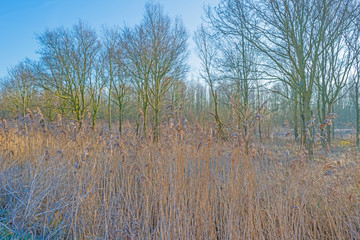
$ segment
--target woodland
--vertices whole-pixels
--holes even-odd
[[[188,32],[180,17],[170,17],[159,3],[149,2],[145,5],[142,22],[133,26],[107,26],[97,30],[81,19],[71,27],[62,26],[36,33],[38,59],[25,59],[9,69],[0,81],[0,239],[360,239],[360,161],[359,157],[360,133],[360,3],[354,0],[221,0],[217,5],[203,7],[203,22],[194,33]],[[196,53],[198,63],[189,63],[189,55]]]

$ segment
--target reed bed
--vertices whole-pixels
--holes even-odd
[[[121,136],[105,129],[79,130],[72,124],[49,124],[42,120],[24,126],[23,122],[8,123],[4,120],[0,129],[0,237],[4,239],[360,239],[360,166],[356,150],[348,155],[347,161],[309,161],[300,147],[290,144],[284,146],[284,150],[277,150],[261,144],[250,144],[250,149],[245,149],[244,142],[237,134],[233,134],[227,141],[217,140],[210,131],[195,124],[177,123],[162,125],[160,141],[155,143],[149,138],[137,136],[129,126]]]

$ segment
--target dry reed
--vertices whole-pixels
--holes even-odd
[[[296,146],[286,146],[286,154],[281,155],[274,150],[260,145],[252,146],[248,154],[241,139],[235,133],[227,142],[215,140],[208,130],[195,125],[164,125],[159,143],[155,144],[149,139],[138,137],[128,128],[121,137],[106,130],[78,131],[74,125],[68,124],[63,127],[55,124],[45,128],[36,124],[42,116],[34,116],[34,122],[25,130],[19,122],[3,123],[0,129],[0,237],[26,239],[360,239],[360,167],[355,152],[350,162],[332,166],[331,171],[321,162],[309,162]]]

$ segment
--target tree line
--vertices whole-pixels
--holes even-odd
[[[339,126],[356,129],[357,143],[359,147],[360,121],[359,96],[360,71],[359,45],[360,37],[360,10],[358,0],[264,0],[222,0],[215,6],[209,6],[204,9],[203,23],[193,35],[201,68],[189,79],[189,66],[187,62],[190,51],[188,44],[190,35],[179,18],[170,18],[159,3],[147,3],[141,24],[130,27],[106,27],[99,33],[81,20],[71,28],[60,27],[37,34],[39,61],[27,60],[10,69],[1,86],[1,113],[4,117],[19,114],[25,117],[28,109],[40,108],[47,119],[53,120],[58,116],[75,120],[81,129],[85,120],[89,120],[94,129],[97,119],[105,119],[111,129],[115,120],[118,124],[118,131],[122,133],[122,123],[126,118],[136,125],[136,132],[144,136],[151,132],[155,141],[159,137],[161,126],[177,112],[185,119],[205,123],[211,117],[217,138],[228,139],[229,133],[238,132],[248,142],[253,135],[261,139],[271,134],[273,127],[288,125],[295,140],[306,146],[311,154],[316,139],[321,139],[325,147],[330,144],[334,131],[334,118]]]

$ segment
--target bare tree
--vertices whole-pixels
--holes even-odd
[[[258,55],[255,48],[243,37],[237,39],[230,35],[224,35],[220,34],[219,48],[221,52],[220,57],[217,64],[219,69],[222,92],[224,92],[227,98],[227,102],[232,102],[235,108],[234,113],[237,120],[237,126],[243,133],[243,137],[246,138],[248,134],[250,111],[251,113],[250,98],[251,91],[258,85],[260,88],[259,80],[260,70],[257,66],[257,59]]]
[[[102,98],[104,95],[104,90],[106,83],[106,79],[104,76],[104,67],[103,60],[97,60],[92,71],[92,75],[93,75],[89,81],[89,95],[91,103],[92,126],[93,131],[95,129],[96,119],[100,106],[102,102]]]
[[[358,11],[358,4],[352,0],[341,1],[335,0],[303,0],[299,1],[291,0],[271,0],[261,1],[253,0],[249,1],[239,0],[222,0],[218,7],[213,10],[209,9],[207,15],[213,25],[225,34],[244,37],[256,47],[267,60],[265,64],[269,76],[277,78],[289,86],[294,91],[298,89],[300,104],[302,136],[302,141],[306,146],[311,156],[313,150],[312,133],[308,129],[312,122],[313,115],[311,105],[315,81],[318,76],[318,67],[321,54],[331,46],[334,42],[350,25]]]
[[[88,107],[91,102],[85,97],[89,91],[89,83],[94,76],[94,68],[100,48],[100,42],[98,41],[96,32],[81,21],[78,24],[74,25],[72,29],[58,28],[54,30],[48,30],[36,37],[41,45],[39,52],[41,56],[40,63],[35,67],[39,79],[39,83],[42,88],[49,91],[66,103],[66,104],[81,128]]]
[[[194,40],[197,46],[197,54],[200,59],[201,63],[201,67],[200,74],[201,78],[209,85],[210,91],[211,96],[214,103],[214,111],[213,115],[214,115],[217,127],[217,137],[220,138],[226,137],[224,135],[224,126],[221,119],[219,112],[218,103],[218,92],[217,94],[218,77],[217,79],[218,74],[216,68],[216,61],[218,50],[214,42],[214,38],[208,30],[202,25],[195,33]]]
[[[119,68],[117,68],[117,71],[114,80],[114,82],[112,90],[112,98],[114,102],[118,107],[118,119],[119,123],[118,128],[120,135],[122,132],[122,124],[124,116],[124,112],[127,98],[126,97],[130,90],[129,77],[122,64],[121,59],[119,54],[117,59]]]
[[[113,88],[113,84],[117,70],[118,72],[116,59],[118,58],[117,54],[121,39],[121,35],[119,30],[115,28],[104,28],[103,31],[102,40],[104,47],[103,52],[105,61],[104,62],[104,73],[107,79],[108,95],[108,125],[110,130],[111,128],[112,117],[111,110],[112,94]]]
[[[356,132],[356,146],[359,147],[360,145],[360,108],[359,103],[360,93],[360,18],[357,18],[355,22],[354,28],[352,30],[347,36],[347,44],[350,50],[354,56],[354,60],[352,70],[351,82],[354,96],[353,97],[353,101],[355,106]]]
[[[143,43],[146,42],[146,36],[142,27],[137,26],[133,29],[126,27],[124,30],[122,45],[124,52],[124,59],[126,70],[131,76],[132,83],[138,95],[139,110],[142,114],[143,122],[143,135],[146,136],[147,128],[147,118],[149,103],[149,93],[150,65],[150,59],[148,59],[147,48]]]
[[[12,68],[8,72],[8,76],[3,80],[2,85],[3,91],[7,93],[4,96],[5,100],[9,103],[13,110],[20,112],[22,117],[26,116],[27,109],[28,109],[34,106],[36,89],[35,80],[33,72],[31,71],[31,67],[25,62],[21,62]]]
[[[153,132],[155,142],[158,138],[159,132],[159,115],[164,95],[168,90],[173,80],[183,78],[187,70],[185,63],[187,56],[187,43],[188,35],[186,30],[179,18],[172,21],[169,17],[165,15],[163,9],[159,4],[147,3],[145,7],[145,13],[142,23],[133,29],[126,28],[124,31],[123,45],[127,68],[128,73],[130,74],[141,100],[144,125],[144,134],[146,134],[147,108],[151,106],[153,113]]]
[[[329,117],[333,110],[333,104],[344,96],[343,90],[348,82],[349,77],[354,61],[354,56],[353,52],[349,50],[345,41],[345,35],[341,35],[338,39],[335,39],[333,44],[323,51],[320,57],[319,70],[319,76],[316,82],[318,93],[317,109],[321,128],[321,134],[325,141],[325,147],[327,150],[327,144],[331,144],[330,126],[333,125],[332,121]]]

